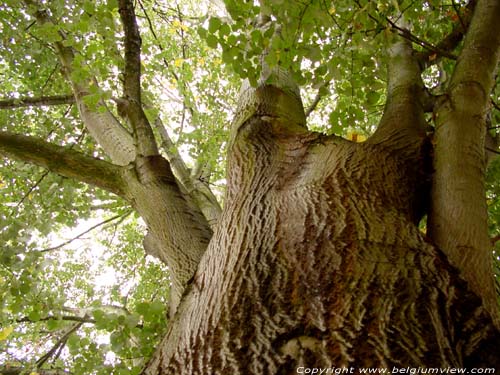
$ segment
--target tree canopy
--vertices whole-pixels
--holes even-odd
[[[0,241],[3,245],[0,257],[0,373],[19,373],[28,369],[34,373],[117,374],[138,374],[158,343],[168,324],[166,307],[170,291],[169,267],[143,251],[145,224],[108,177],[110,163],[126,167],[133,160],[127,158],[128,140],[136,130],[126,115],[127,105],[123,98],[133,91],[126,53],[132,53],[118,1],[62,0],[7,0],[0,4],[0,74],[3,78],[0,94],[0,154],[6,155],[0,161]],[[226,148],[230,140],[229,125],[237,108],[238,91],[243,79],[256,86],[264,58],[267,66],[288,69],[302,89],[309,129],[361,142],[374,132],[385,106],[387,80],[386,36],[396,34],[412,43],[424,72],[422,78],[431,95],[441,96],[448,84],[477,1],[447,0],[392,0],[288,1],[282,0],[244,1],[138,0],[133,3],[140,37],[140,98],[161,153],[169,160],[175,175],[187,191],[199,192],[209,203],[203,213],[211,225],[217,219],[218,205],[224,206]],[[499,77],[492,92],[486,145],[488,158],[487,196],[493,252],[500,281],[500,162],[497,158],[500,121],[500,88]],[[84,125],[104,116],[121,124],[116,137],[123,150],[112,156],[99,140],[99,131]],[[428,112],[429,134],[432,130],[432,114]],[[261,18],[272,20],[261,27]]]

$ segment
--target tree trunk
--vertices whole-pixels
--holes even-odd
[[[429,143],[423,138],[414,137],[413,146],[398,153],[398,145],[404,138],[358,144],[309,132],[302,126],[303,120],[299,118],[294,122],[288,115],[302,106],[296,99],[272,86],[263,86],[254,93],[264,104],[237,129],[229,155],[226,203],[211,242],[186,292],[168,333],[144,374],[294,374],[299,366],[320,367],[458,367],[473,366],[500,367],[500,362],[494,351],[499,342],[499,336],[479,298],[472,294],[442,253],[426,240],[418,228],[419,212],[425,192],[423,173]]]

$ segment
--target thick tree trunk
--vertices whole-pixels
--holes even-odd
[[[302,106],[293,97],[273,87],[263,86],[254,94],[265,103],[237,129],[229,157],[226,204],[211,242],[186,292],[168,334],[144,374],[293,374],[299,366],[322,367],[452,367],[473,366],[500,367],[499,359],[491,352],[499,342],[499,336],[479,298],[472,294],[442,253],[425,240],[417,226],[423,178],[418,175],[426,149],[426,140],[415,138],[413,154],[398,152],[393,140],[359,144],[307,132],[300,117],[295,123],[287,115]]]

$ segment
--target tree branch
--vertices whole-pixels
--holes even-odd
[[[455,23],[452,31],[435,46],[437,50],[428,50],[416,53],[416,57],[423,70],[430,66],[439,62],[442,57],[446,57],[440,52],[443,51],[450,52],[454,50],[462,40],[472,19],[473,12],[477,2],[477,0],[470,0],[464,9],[463,13],[459,14],[457,9],[458,20]]]
[[[96,324],[97,322],[95,319],[91,318],[87,315],[81,316],[70,315],[56,316],[50,315],[39,319],[35,322],[28,317],[24,317],[19,319],[16,319],[16,323],[35,323],[40,321],[44,321],[59,320],[71,322],[76,322],[88,324]],[[139,323],[134,326],[140,329],[144,327],[142,323]],[[131,313],[126,312],[128,316]],[[123,308],[120,313],[124,312]]]
[[[66,39],[66,35],[59,31],[62,41],[52,43],[61,65],[63,75],[71,85],[82,120],[92,136],[99,144],[114,163],[121,165],[128,165],[135,157],[135,150],[133,140],[127,131],[107,108],[103,100],[99,99],[97,106],[107,109],[101,112],[91,109],[85,103],[83,98],[91,93],[89,88],[91,84],[97,86],[96,79],[88,79],[82,82],[77,81],[73,78],[74,68],[73,64],[75,53],[73,49],[63,43]],[[29,6],[28,12],[35,8],[33,15],[40,24],[50,23],[57,24],[44,9],[44,5],[40,4],[38,0],[23,0]]]
[[[490,93],[494,85],[496,72],[500,55],[500,2],[496,0],[480,0],[477,4],[459,57],[446,92],[438,103],[434,113],[436,119],[434,169],[432,192],[432,204],[428,225],[428,235],[460,271],[475,293],[482,297],[486,308],[491,313],[496,325],[500,328],[500,315],[498,311],[497,297],[491,272],[483,271],[492,269],[491,256],[491,244],[488,234],[488,216],[485,198],[485,161],[484,152],[487,123],[487,115],[490,105]]]
[[[161,146],[165,153],[174,173],[179,180],[180,183],[198,206],[207,220],[210,226],[214,228],[220,214],[222,210],[215,196],[208,186],[201,181],[192,179],[189,170],[182,159],[173,142],[167,132],[159,117],[155,120],[155,126],[159,133],[162,140]]]
[[[0,367],[0,375],[16,375],[29,374],[32,369],[28,366],[24,367],[18,366],[12,366],[4,365]],[[37,369],[36,372],[39,375],[70,375],[73,373],[60,369]]]
[[[441,56],[446,57],[453,60],[456,60],[457,56],[446,50],[440,48],[424,40],[413,34],[408,30],[404,28],[400,27],[394,22],[388,18],[385,19],[391,26],[393,30],[397,31],[397,34],[406,39],[414,43],[419,45],[429,51],[433,54],[437,54]]]
[[[125,112],[134,130],[134,134],[136,138],[136,145],[138,153],[144,156],[158,155],[158,148],[150,125],[142,109],[140,80],[141,76],[141,58],[140,54],[141,48],[141,40],[134,10],[134,6],[132,0],[119,0],[119,11],[124,30],[125,63],[124,78],[124,96],[125,100],[124,107]]]
[[[312,102],[309,106],[305,111],[306,118],[307,117],[311,116],[310,115],[316,108],[323,96],[321,93],[322,89],[328,86],[330,82],[324,82],[320,87],[315,97]]]
[[[75,97],[71,94],[69,95],[43,96],[41,97],[30,97],[20,98],[6,99],[0,100],[0,109],[12,109],[25,107],[36,106],[36,107],[43,106],[49,106],[69,104],[75,104]]]
[[[402,155],[408,153],[412,154],[416,151],[410,144],[420,148],[419,144],[425,133],[426,124],[424,114],[426,93],[421,77],[421,70],[414,56],[411,42],[398,34],[387,34],[388,42],[387,52],[388,56],[388,75],[387,98],[383,116],[374,134],[368,141],[378,143],[384,142],[392,144],[400,150]]]
[[[60,175],[90,184],[101,188],[116,194],[120,196],[124,196],[123,183],[120,167],[114,165],[100,159],[92,158],[71,149],[46,142],[40,138],[32,137],[0,131],[0,154],[15,159],[42,167]]]
[[[76,236],[60,244],[53,247],[48,248],[38,251],[41,252],[46,252],[56,250],[61,248],[67,245],[80,238],[86,234],[94,230],[115,220],[120,219],[122,220],[120,222],[133,212],[134,211],[130,211],[126,213],[114,216],[99,223],[82,232]]]
[[[62,317],[56,316],[49,316],[38,319],[37,321],[44,321],[57,320],[68,321],[84,323],[94,324],[96,323],[95,319],[90,318],[87,316],[60,316]],[[24,318],[16,319],[16,323],[37,323],[28,317],[22,317]]]
[[[61,347],[65,345],[70,336],[80,328],[84,323],[85,322],[78,322],[62,336],[50,350],[36,361],[36,365],[37,369],[39,369],[46,363],[48,359],[58,351]]]

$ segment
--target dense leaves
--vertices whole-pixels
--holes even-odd
[[[427,54],[424,81],[432,93],[439,95],[449,79],[457,49],[451,50],[444,59],[435,46],[468,15],[463,1],[444,0],[412,1],[377,0],[303,1],[264,0],[259,7],[255,2],[225,0],[226,10],[206,2],[138,1],[136,8],[142,39],[143,99],[150,122],[160,119],[194,174],[208,180],[221,197],[224,188],[225,150],[240,81],[247,78],[254,86],[259,80],[263,59],[270,68],[278,65],[291,70],[302,91],[310,129],[361,141],[371,134],[383,110],[387,77],[383,51],[385,33],[399,33],[412,40],[416,50]],[[168,269],[144,254],[141,241],[146,230],[122,200],[106,192],[7,158],[0,160],[0,295],[0,366],[21,367],[35,371],[39,368],[63,368],[78,374],[138,374],[167,325],[165,308],[169,290]],[[119,119],[115,101],[122,96],[123,34],[116,1],[60,0],[39,3],[9,0],[0,4],[0,74],[3,78],[0,100],[70,94],[71,85],[64,77],[53,46],[56,41],[76,50],[71,78],[76,82],[95,80],[84,102],[98,112],[100,98]],[[102,151],[85,130],[74,103],[54,106],[14,106],[0,109],[0,130],[37,136],[96,157],[106,158]],[[497,159],[488,170],[488,197],[492,236],[499,265],[500,244],[500,164]],[[494,137],[500,125],[500,84],[492,94],[491,133]],[[32,14],[37,11],[47,12],[53,22],[38,23]],[[410,31],[401,30],[396,22],[404,17]]]

